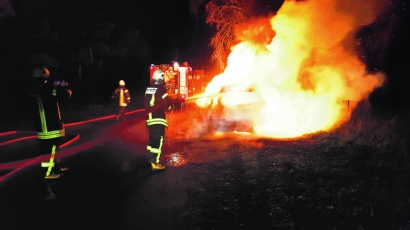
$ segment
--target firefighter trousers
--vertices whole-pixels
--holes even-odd
[[[42,162],[41,163],[41,167],[43,168],[44,176],[48,176],[54,173],[59,173],[60,169],[59,162],[59,158],[56,157],[56,154],[59,148],[61,137],[57,137],[59,138],[45,139],[38,139],[40,142],[40,154],[38,155],[47,155],[46,161]]]
[[[151,163],[155,163],[155,164],[159,163],[163,145],[165,132],[165,126],[160,124],[154,124],[156,125],[152,125],[148,126],[149,138],[147,146],[148,154],[148,162]]]
[[[126,119],[125,108],[127,107],[122,106],[121,105],[117,114],[116,119],[118,121],[125,121]]]

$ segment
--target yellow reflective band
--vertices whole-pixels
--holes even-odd
[[[56,96],[57,90],[58,89],[53,89],[52,94],[54,96]]]
[[[122,88],[120,91],[119,104],[119,106],[127,106],[127,104],[125,102],[124,95],[124,91]]]
[[[156,121],[161,121],[167,123],[167,120],[163,118],[151,118],[153,119],[148,119],[147,122]]]
[[[168,125],[167,120],[160,118],[153,118],[155,119],[150,119],[146,121],[146,122],[148,126],[158,124],[164,125],[164,126],[168,127]]]
[[[37,135],[39,139],[51,139],[60,137],[65,136],[65,131],[64,129],[62,130],[58,130],[47,132],[38,132]]]
[[[150,101],[150,106],[154,106],[155,104],[155,94],[152,94],[152,97]]]
[[[151,119],[152,121],[152,113],[149,113],[148,115],[148,119],[146,121],[147,126],[148,124],[148,123]]]
[[[153,148],[151,146],[147,146],[147,150],[151,150]]]
[[[166,93],[163,95],[162,96],[163,99],[167,97],[169,95]]]
[[[43,132],[47,132],[46,116],[45,115],[43,104],[40,96],[37,96],[37,100],[39,112],[40,119],[42,130]]]
[[[41,165],[41,167],[53,167],[56,165],[54,163],[46,162],[42,162]]]
[[[156,153],[157,154],[161,153],[161,150],[157,148],[151,148],[150,152],[152,153]]]
[[[55,145],[53,145],[51,154],[50,159],[51,160],[47,163],[48,162],[42,162],[42,166],[46,164],[48,165],[48,171],[47,169],[46,176],[46,177],[50,175],[51,171],[54,166],[54,159],[57,146]],[[47,166],[43,166],[46,167],[47,167]]]
[[[163,122],[151,122],[146,124],[149,126],[154,125],[165,125],[163,126],[168,127],[168,124]]]
[[[160,144],[159,149],[160,150],[158,154],[156,159],[156,163],[159,163],[160,155],[161,155],[161,151],[163,143],[163,136],[161,136]]]
[[[147,120],[147,124],[151,124],[158,123],[162,124],[167,125],[167,121],[165,120],[158,120],[155,119],[151,120]]]

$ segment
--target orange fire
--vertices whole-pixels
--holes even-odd
[[[207,87],[202,98],[197,101],[198,106],[209,106],[220,101],[226,114],[235,119],[246,119],[252,122],[255,133],[264,136],[279,138],[291,138],[321,131],[329,131],[348,120],[354,105],[347,110],[344,100],[359,101],[367,97],[372,90],[381,85],[385,78],[383,73],[370,74],[366,71],[365,66],[357,57],[353,51],[356,45],[355,36],[361,26],[369,24],[374,21],[380,11],[383,7],[381,3],[372,0],[360,1],[314,0],[310,1],[285,1],[277,14],[270,19],[270,25],[274,33],[265,29],[253,30],[259,33],[270,33],[273,38],[267,44],[265,39],[252,39],[252,36],[238,36],[243,41],[231,48],[227,66],[223,73],[214,77]],[[255,40],[264,40],[266,45],[255,44]],[[261,25],[256,23],[245,28],[257,27]],[[245,34],[252,30],[248,29]]]

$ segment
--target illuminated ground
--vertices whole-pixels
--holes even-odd
[[[192,132],[197,122],[190,123],[187,114],[175,111],[169,114],[170,128],[164,143],[164,160],[168,167],[165,172],[152,173],[145,162],[146,130],[139,113],[132,114],[126,122],[118,123],[111,119],[67,127],[67,132],[73,135],[80,134],[80,139],[62,149],[62,162],[72,168],[54,188],[57,198],[54,202],[45,200],[46,191],[41,180],[36,177],[37,167],[31,165],[2,172],[3,179],[0,183],[0,229],[38,229],[54,227],[61,229],[264,229],[410,229],[410,204],[409,167],[405,160],[401,162],[388,162],[387,153],[382,152],[375,146],[337,145],[342,140],[332,139],[319,140],[314,138],[290,141],[285,141],[257,138],[250,134],[231,133],[223,136]],[[1,150],[21,155],[35,147],[35,139],[27,139],[10,147],[0,146]],[[377,156],[385,156],[383,163]]]

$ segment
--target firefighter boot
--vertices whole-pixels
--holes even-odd
[[[47,200],[56,200],[56,195],[53,191],[52,186],[53,186],[57,183],[54,180],[50,181],[46,180],[45,183],[47,191],[47,196],[43,197]]]
[[[51,185],[47,185],[47,189],[49,193],[49,196],[46,196],[45,199],[48,200],[56,200],[56,195],[53,191],[51,187]]]
[[[163,170],[167,167],[159,163],[154,164],[156,163],[151,163],[152,169],[152,170],[156,171],[154,170]]]

